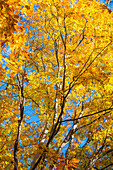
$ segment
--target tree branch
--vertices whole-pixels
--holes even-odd
[[[18,168],[18,162],[17,155],[18,145],[20,137],[21,127],[23,118],[24,110],[24,103],[23,88],[24,88],[23,81],[23,75],[22,78],[22,82],[21,84],[18,74],[17,76],[18,82],[18,86],[20,94],[20,119],[18,121],[18,129],[17,136],[14,146],[14,170],[17,170]]]
[[[89,115],[84,115],[84,116],[73,119],[70,119],[61,121],[61,122],[65,122],[77,120],[87,117],[93,116],[94,115],[105,111],[112,110],[113,108],[108,108],[110,109],[105,109],[94,113]]]

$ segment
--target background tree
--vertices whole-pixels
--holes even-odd
[[[75,169],[110,169],[113,164],[113,140],[112,142],[113,130],[112,126],[113,122],[113,95],[112,91],[113,87],[113,75],[112,38],[112,26],[111,19],[113,14],[112,11],[102,4],[93,0],[91,1],[87,0],[84,2],[81,0],[77,1],[65,0],[55,0],[37,1],[33,0],[28,2],[14,1],[19,3],[19,7],[14,9],[13,13],[18,12],[16,19],[16,28],[11,30],[8,34],[6,28],[2,29],[2,36],[1,67],[1,96],[0,100],[1,106],[1,151],[0,149],[1,157],[1,169],[28,169],[32,170],[37,169],[53,169],[53,168],[70,170]],[[27,111],[28,107],[31,115],[33,121],[31,121]],[[4,10],[7,15],[7,10],[4,4]],[[5,19],[7,28],[11,22],[8,25]],[[37,120],[33,119],[34,114]]]

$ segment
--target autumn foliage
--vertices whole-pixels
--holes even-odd
[[[111,170],[113,166],[113,75],[113,50],[112,46],[113,36],[113,29],[112,25],[113,11],[104,4],[94,0],[28,0],[0,0],[1,7],[0,24],[0,102],[0,170],[35,170],[33,169],[41,170],[47,169],[68,170],[82,169],[85,170],[105,170],[103,169]]]

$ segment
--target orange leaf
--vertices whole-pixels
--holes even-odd
[[[57,170],[63,170],[63,169],[59,164],[56,169]]]
[[[74,158],[72,158],[69,162],[69,163],[73,163],[73,164],[81,162],[79,161],[81,160]]]
[[[58,158],[60,161],[64,161],[66,158],[64,156],[60,156],[62,157]]]
[[[70,168],[79,168],[75,165],[73,164],[68,164],[67,167]]]

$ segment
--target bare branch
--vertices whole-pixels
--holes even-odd
[[[110,111],[108,112],[106,112],[100,116],[96,119],[95,119],[89,123],[82,126],[78,128],[78,130],[85,127],[90,125],[101,118],[101,116],[103,116],[107,114],[108,113],[110,113]]]
[[[78,79],[86,72],[90,66],[91,66],[95,60],[113,42],[111,41],[95,57],[90,63],[83,72],[81,70],[76,79],[74,80],[69,84],[69,88],[67,94],[65,95],[66,99],[70,92],[71,90],[75,86]],[[82,70],[83,70],[84,67],[85,67],[85,65],[83,66]],[[88,60],[90,60],[88,59]],[[91,53],[92,54],[92,53]],[[81,72],[82,72],[82,73]],[[81,73],[81,74],[80,73]]]
[[[94,113],[89,115],[84,115],[84,116],[73,119],[70,119],[61,121],[61,122],[65,122],[77,120],[87,117],[89,117],[99,113],[104,112],[110,110],[112,110],[113,108],[108,108],[110,109],[105,109]]]
[[[74,52],[79,46],[81,44],[85,37],[85,34],[84,36],[86,25],[87,21],[87,19],[84,27],[83,31],[82,35],[83,33],[82,38],[79,42],[75,48],[72,52]]]

